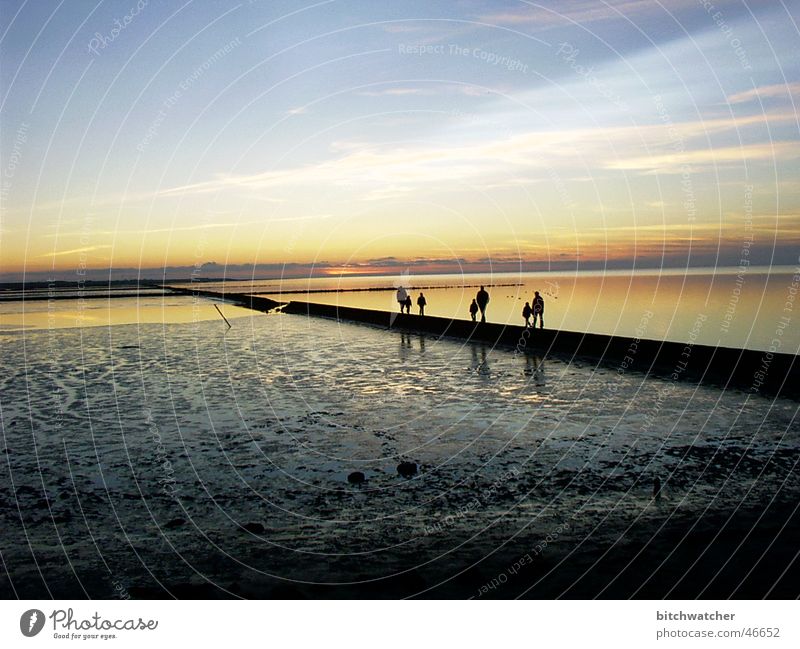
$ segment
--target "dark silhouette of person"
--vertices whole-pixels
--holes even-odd
[[[534,355],[535,367],[534,375],[535,381],[535,386],[546,386],[546,381],[544,360],[538,356]]]
[[[489,295],[484,286],[481,287],[477,294],[475,299],[480,310],[481,314],[481,322],[486,323],[485,311],[490,299]]]
[[[475,299],[473,299],[471,304],[469,308],[470,315],[473,322],[476,321],[476,316],[478,312],[479,308]]]
[[[406,304],[406,301],[408,296],[406,291],[404,287],[399,287],[396,294],[396,299],[400,307],[400,313],[403,313],[404,308]]]
[[[545,384],[544,379],[543,365],[541,358],[531,353],[525,353],[525,367],[522,374],[533,378],[532,384],[535,386],[541,386]]]
[[[532,314],[532,310],[530,305],[527,301],[522,311],[522,316],[524,319],[526,328],[530,326],[530,319]]]
[[[544,300],[537,290],[535,294],[533,301],[532,309],[533,313],[533,326],[535,329],[537,318],[539,319],[540,329],[543,329],[544,325],[543,317],[544,311]]]
[[[480,376],[487,377],[491,375],[491,369],[488,362],[487,349],[485,345],[479,344],[471,344],[472,358],[471,370]]]
[[[406,298],[405,302],[406,312],[408,314],[410,314],[410,310],[412,305],[412,299],[410,295],[409,294]]]
[[[417,304],[419,308],[419,315],[424,317],[424,310],[427,303],[426,299],[421,291],[417,300]]]

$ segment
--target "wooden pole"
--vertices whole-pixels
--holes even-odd
[[[225,317],[221,311],[215,303],[214,306],[220,315],[226,323],[230,329],[232,326],[229,322]]]

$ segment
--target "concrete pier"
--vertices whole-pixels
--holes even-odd
[[[244,293],[229,293],[213,291],[166,286],[165,288],[175,294],[195,296],[222,300],[240,306],[263,312],[268,312],[277,308],[283,305],[283,303],[263,297],[256,296]]]

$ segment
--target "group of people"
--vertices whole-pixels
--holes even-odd
[[[396,298],[400,308],[400,313],[406,313],[410,314],[410,310],[412,305],[412,298],[407,292],[405,288],[401,287],[397,289]],[[424,312],[427,301],[422,292],[421,291],[417,299],[417,304],[419,308],[419,315],[424,317]]]
[[[535,328],[537,320],[538,318],[541,330],[544,326],[543,316],[544,312],[544,300],[538,291],[535,291],[532,306],[530,303],[526,302],[522,312],[522,315],[525,320],[525,326]],[[533,323],[531,326],[531,316],[533,319]]]
[[[472,321],[476,321],[477,314],[480,310],[481,316],[481,322],[485,323],[486,319],[485,315],[487,306],[490,300],[489,294],[482,285],[475,298],[473,299],[469,309]]]
[[[526,327],[535,327],[538,320],[540,326],[543,330],[544,324],[543,316],[544,312],[544,300],[538,291],[535,291],[534,298],[532,303],[526,302],[522,313]],[[486,322],[486,309],[489,302],[489,294],[482,285],[475,298],[473,299],[469,309],[472,321],[476,321],[478,312],[481,314],[481,322]],[[531,316],[534,320],[531,326]]]
[[[538,319],[540,328],[543,329],[544,300],[538,291],[535,291],[532,303],[526,302],[522,312],[526,327],[535,327]],[[471,303],[469,309],[472,321],[477,321],[477,313],[481,313],[481,322],[486,323],[486,311],[490,298],[489,294],[482,285]],[[410,313],[412,299],[404,287],[399,287],[396,294],[396,299],[400,307],[400,313]],[[420,316],[424,316],[424,312],[427,302],[424,294],[420,291],[417,301]],[[531,325],[531,318],[534,319]]]

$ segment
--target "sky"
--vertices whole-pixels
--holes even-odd
[[[422,272],[720,266],[747,263],[797,265],[800,251],[800,120],[799,2],[714,0],[533,2],[493,0],[161,2],[157,0],[82,2],[0,0],[0,280],[96,277],[260,277],[415,270]]]

